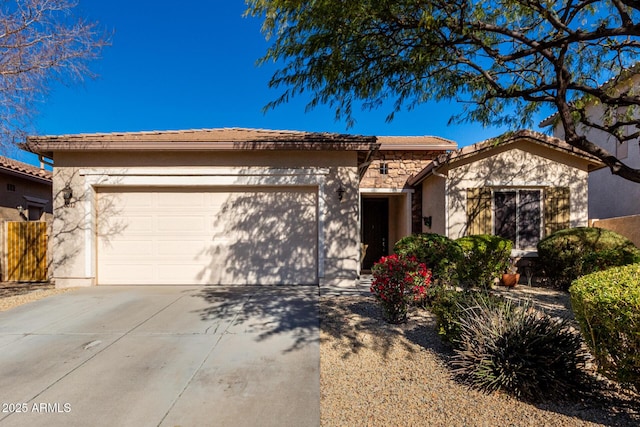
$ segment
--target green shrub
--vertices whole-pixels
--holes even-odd
[[[454,241],[445,236],[434,233],[424,233],[408,236],[403,238],[394,245],[394,252],[403,256],[414,256],[421,262],[425,263],[428,268],[432,271],[434,282],[441,285],[456,285],[458,278],[457,267],[462,258],[462,251],[459,245]]]
[[[505,304],[505,299],[499,296],[483,291],[468,289],[460,291],[453,289],[446,289],[440,288],[435,295],[430,306],[430,310],[436,317],[438,332],[443,339],[453,345],[459,340],[461,328],[461,319],[465,313],[477,308],[479,304],[493,307]]]
[[[529,302],[519,304],[508,301],[499,305],[489,305],[479,300],[474,310],[468,310],[461,319],[461,329],[452,363],[455,373],[470,385],[488,393],[501,390],[522,399],[536,401],[557,397],[564,397],[568,392],[578,389],[583,382],[583,370],[586,360],[586,355],[581,349],[581,340],[579,335],[571,330],[567,320],[555,319],[532,308]]]
[[[460,275],[460,279],[462,283],[471,286],[479,285],[480,287],[489,288],[493,283],[495,279],[500,277],[505,271],[509,264],[512,247],[512,242],[499,236],[485,235],[474,235],[460,238],[455,241],[462,247],[463,255],[463,260],[458,270]]]
[[[570,288],[572,307],[584,338],[594,357],[601,373],[624,384],[632,384],[640,391],[640,264],[632,264],[586,275],[574,281]]]
[[[590,227],[581,227],[561,230],[541,240],[537,246],[539,261],[544,267],[545,273],[560,288],[567,290],[573,280],[583,275],[617,266],[640,262],[640,250],[628,239],[612,231]]]

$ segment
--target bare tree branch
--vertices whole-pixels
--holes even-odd
[[[98,25],[74,16],[74,9],[77,5],[77,0],[9,0],[1,3],[0,11],[0,152],[8,149],[11,144],[24,138],[25,133],[31,131],[30,124],[37,111],[37,102],[46,96],[51,82],[55,80],[80,81],[86,77],[94,77],[88,66],[90,61],[98,58],[102,50],[109,42],[109,35],[99,29]]]

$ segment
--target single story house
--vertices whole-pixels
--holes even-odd
[[[540,238],[561,227],[587,225],[587,173],[602,166],[598,161],[555,138],[524,130],[456,151],[456,143],[437,137],[383,137],[235,128],[201,130],[41,136],[28,138],[25,149],[54,160],[54,219],[51,233],[53,277],[58,287],[104,285],[167,284],[202,285],[229,284],[351,284],[380,257],[392,252],[395,241],[414,232],[432,231],[454,238],[467,234],[493,233],[514,239],[517,251],[530,252]]]
[[[588,225],[588,173],[604,166],[599,160],[569,145],[562,140],[526,130],[511,133],[448,153],[441,155],[419,173],[409,179],[409,184],[422,191],[422,213],[424,220],[422,231],[439,233],[455,239],[465,235],[480,234],[492,234],[511,239],[514,243],[514,256],[525,256],[533,253],[539,240],[559,229]]]
[[[102,285],[171,284],[331,284],[354,283],[360,271],[362,247],[369,248],[369,264],[391,250],[394,241],[420,227],[420,202],[405,181],[441,154],[456,147],[454,142],[432,137],[382,137],[234,128],[180,131],[144,132],[29,137],[23,148],[54,160],[54,219],[52,229],[53,277],[58,287]],[[368,229],[359,229],[361,221]]]
[[[47,219],[52,213],[52,175],[50,171],[5,157],[0,155],[0,220],[15,221],[38,221]]]

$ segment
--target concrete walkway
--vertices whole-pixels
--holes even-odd
[[[319,426],[319,328],[317,287],[237,287],[233,288],[137,287],[95,287],[76,290],[29,304],[0,314],[0,426]]]

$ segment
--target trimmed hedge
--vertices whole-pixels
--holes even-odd
[[[505,271],[509,265],[512,247],[513,245],[511,241],[498,236],[488,235],[473,235],[459,238],[455,241],[462,247],[464,261],[460,265],[458,271],[462,283],[472,287],[476,285],[485,288],[489,288],[497,278],[499,278]]]
[[[569,289],[573,311],[579,324],[583,337],[597,362],[599,371],[604,375],[625,384],[633,384],[640,392],[640,264],[632,264],[586,275],[574,281]]]
[[[449,285],[455,285],[458,281],[458,275],[457,270],[459,262],[462,260],[462,249],[456,242],[443,235],[432,233],[423,233],[404,237],[395,244],[394,249],[395,253],[402,256],[414,256],[419,261],[425,263],[427,267],[431,270],[434,279],[438,284]]]
[[[580,227],[561,230],[541,240],[537,246],[539,260],[549,278],[553,280],[558,287],[567,290],[573,280],[583,275],[617,266],[640,262],[640,250],[627,238],[609,230],[591,227]]]

